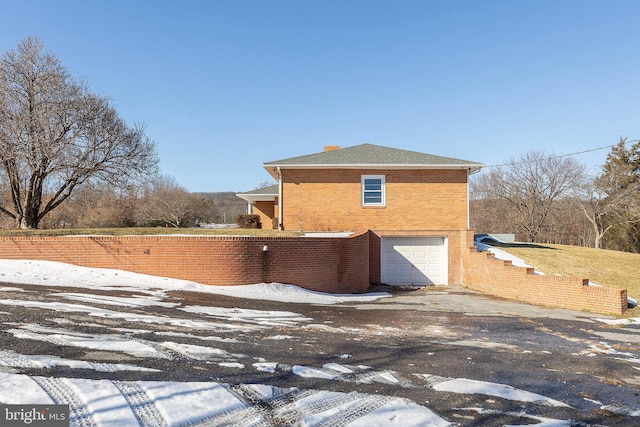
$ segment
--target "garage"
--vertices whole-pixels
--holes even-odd
[[[381,282],[390,285],[426,285],[447,284],[447,242],[445,237],[382,237],[381,242]]]

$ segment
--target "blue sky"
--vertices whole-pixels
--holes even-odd
[[[265,162],[322,151],[324,145],[348,146],[369,143],[493,164],[535,149],[562,155],[617,143],[619,137],[639,138],[640,86],[640,1],[541,0],[467,1],[339,0],[109,1],[1,1],[0,51],[12,50],[23,37],[36,36],[44,41],[46,50],[55,53],[73,76],[86,79],[92,91],[110,98],[126,122],[147,124],[147,135],[157,143],[163,172],[191,191],[246,191],[271,178],[261,166]],[[576,157],[593,169],[604,163],[608,149]]]

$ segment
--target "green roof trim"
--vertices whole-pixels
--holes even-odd
[[[370,144],[363,144],[323,152],[264,163],[264,168],[275,167],[299,167],[303,166],[311,167],[369,166],[388,166],[435,167],[439,166],[454,167],[467,167],[473,169],[479,169],[485,165],[480,163],[464,160],[387,147]]]

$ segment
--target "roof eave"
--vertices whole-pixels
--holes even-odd
[[[485,165],[480,163],[458,164],[382,164],[289,164],[265,163],[263,166],[267,172],[277,179],[277,170],[280,169],[388,169],[397,170],[410,169],[417,170],[421,169],[426,170],[455,170],[466,169],[470,175],[477,172]]]
[[[253,194],[241,193],[237,193],[236,196],[244,200],[249,202],[264,201],[274,201],[277,197],[277,195],[271,194]]]

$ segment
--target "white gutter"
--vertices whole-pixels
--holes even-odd
[[[279,209],[278,218],[278,230],[281,231],[283,230],[283,188],[282,175],[280,167],[278,165],[277,169],[278,185],[278,211]]]
[[[469,187],[469,179],[468,180],[467,178],[466,188],[466,192],[467,192],[466,196],[467,204],[467,230],[471,229],[470,228],[470,202],[469,198],[470,194]],[[469,178],[470,175],[471,174],[468,174],[468,178]]]

